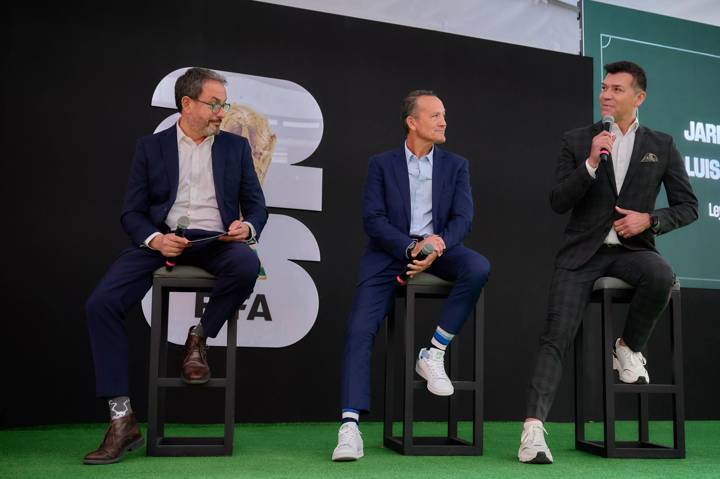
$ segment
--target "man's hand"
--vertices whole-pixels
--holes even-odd
[[[613,227],[619,237],[625,238],[629,238],[637,235],[651,227],[651,219],[649,214],[624,209],[617,206],[615,208],[618,213],[625,215],[624,217],[614,222]]]
[[[432,263],[440,256],[437,250],[435,250],[422,261],[414,259],[407,265],[407,273],[410,278],[419,273],[429,268]],[[413,259],[418,253],[413,253]]]
[[[421,241],[417,243],[414,249],[412,250],[411,255],[414,259],[426,244],[432,245],[438,256],[442,256],[446,248],[443,240],[440,236],[436,235],[430,235]]]
[[[593,138],[590,155],[588,161],[592,168],[596,168],[599,167],[601,150],[605,149],[609,152],[611,152],[615,138],[615,136],[606,131],[602,131]]]
[[[249,227],[246,223],[242,222],[242,218],[233,221],[228,229],[228,233],[217,238],[222,241],[231,242],[240,242],[245,241],[250,238],[251,231]]]
[[[172,233],[167,233],[169,234],[157,235],[148,243],[150,247],[160,252],[165,257],[175,257],[180,255],[184,249],[191,246],[190,241],[183,237],[179,237]]]

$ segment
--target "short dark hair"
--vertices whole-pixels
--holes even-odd
[[[622,72],[632,75],[633,79],[633,86],[642,90],[642,91],[646,91],[647,87],[647,80],[645,72],[642,67],[641,67],[635,63],[628,61],[620,61],[604,65],[604,69],[607,74],[623,73]]]
[[[175,100],[178,111],[182,111],[181,99],[185,96],[196,100],[201,93],[204,82],[208,80],[218,81],[224,85],[228,83],[225,77],[212,70],[196,67],[188,69],[183,75],[178,78],[175,84]]]
[[[415,112],[417,101],[418,98],[422,96],[431,96],[435,97],[437,96],[433,91],[429,90],[414,90],[407,94],[405,98],[403,99],[401,107],[403,127],[404,127],[406,134],[410,132],[406,122],[407,117],[412,116]]]

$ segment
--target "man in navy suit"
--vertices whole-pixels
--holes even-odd
[[[95,367],[97,396],[108,400],[111,422],[104,439],[98,449],[86,455],[85,464],[106,464],[119,461],[127,452],[142,446],[144,442],[130,405],[128,386],[128,342],[123,323],[127,311],[141,300],[151,286],[153,271],[165,264],[169,257],[174,262],[202,267],[218,278],[199,324],[189,329],[182,368],[182,378],[186,383],[197,384],[209,381],[205,338],[216,336],[226,320],[235,313],[252,292],[260,266],[257,256],[246,243],[258,237],[267,220],[264,197],[254,169],[250,148],[247,139],[220,130],[221,120],[229,108],[224,77],[210,70],[192,67],[178,79],[175,86],[176,103],[181,115],[177,125],[138,141],[131,169],[120,222],[132,243],[112,265],[86,303],[86,313]],[[173,233],[183,216],[190,220],[184,238]]]
[[[351,461],[363,457],[363,444],[358,426],[360,414],[370,410],[370,361],[374,339],[391,305],[396,283],[395,277],[406,269],[411,277],[425,271],[456,283],[444,306],[439,323],[427,347],[420,350],[416,366],[417,373],[427,380],[427,388],[431,393],[442,396],[454,394],[453,386],[444,369],[444,350],[470,314],[488,277],[490,266],[486,258],[461,244],[468,233],[474,216],[467,160],[436,146],[445,142],[445,109],[440,99],[430,91],[418,90],[410,93],[403,101],[402,117],[407,136],[404,146],[370,158],[363,198],[363,224],[369,241],[361,259],[356,289],[348,322],[342,376],[342,422],[332,460],[337,461]],[[425,245],[431,245],[435,251],[423,260],[414,259]]]

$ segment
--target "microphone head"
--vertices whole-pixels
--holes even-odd
[[[614,117],[611,115],[606,115],[602,117],[602,122],[604,126],[607,125],[612,125],[615,121],[614,122]]]
[[[421,251],[425,256],[428,256],[434,252],[435,250],[433,246],[429,244],[425,244],[427,245],[424,245]]]
[[[177,224],[177,228],[180,229],[184,230],[188,228],[190,224],[190,220],[189,217],[185,216],[181,216],[178,220]]]

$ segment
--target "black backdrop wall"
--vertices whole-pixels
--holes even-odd
[[[182,0],[171,5],[56,7],[2,6],[2,87],[4,264],[1,269],[4,312],[4,391],[0,398],[0,426],[106,420],[106,406],[94,397],[94,377],[83,313],[84,302],[105,270],[128,241],[119,227],[118,215],[135,139],[152,131],[168,112],[149,106],[156,82],[176,68],[192,65],[295,81],[311,92],[323,111],[325,127],[322,143],[305,165],[324,168],[323,212],[272,210],[297,218],[310,228],[320,244],[322,262],[303,264],[316,283],[320,297],[319,317],[310,333],[298,343],[284,349],[240,349],[238,421],[334,420],[339,407],[339,371],[345,320],[350,304],[357,261],[365,241],[360,219],[360,193],[368,155],[401,145],[400,98],[412,88],[434,88],[448,109],[448,148],[470,159],[476,214],[474,228],[466,243],[489,257],[494,269],[487,288],[486,367],[486,416],[490,419],[521,419],[526,385],[543,320],[553,260],[565,219],[551,213],[547,200],[562,131],[592,122],[592,64],[586,58],[252,2],[221,1],[206,5]],[[685,290],[683,300],[688,418],[720,418],[711,398],[717,396],[718,373],[711,363],[720,334],[716,322],[720,299],[717,291]],[[140,417],[145,418],[149,329],[137,307],[126,320],[131,349],[131,397]],[[221,420],[221,398],[206,390],[171,397],[170,417],[179,420]],[[550,419],[571,419],[571,373],[566,375]],[[374,419],[381,416],[383,347],[379,344],[374,357]],[[666,340],[652,340],[649,366],[659,368],[667,351]],[[222,350],[212,349],[210,359],[220,373]],[[429,307],[422,337],[430,337],[433,308]],[[173,346],[170,353],[179,361],[181,348]]]

